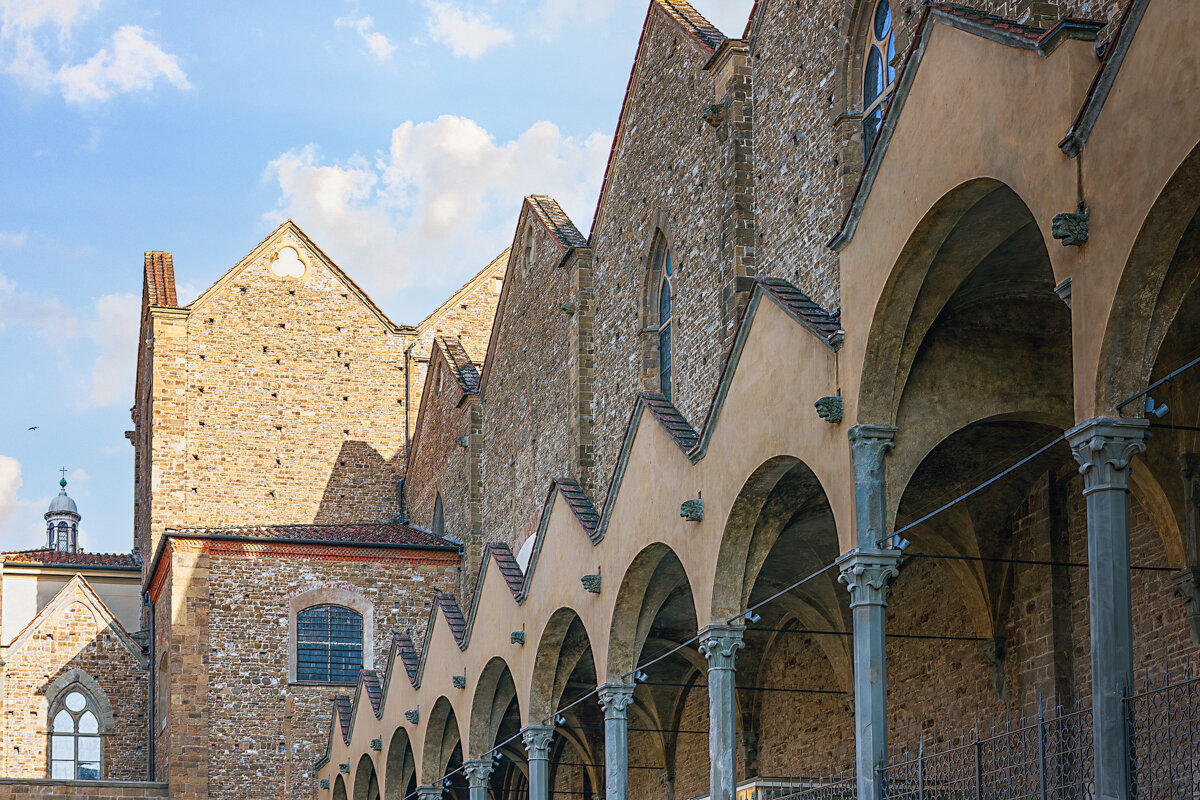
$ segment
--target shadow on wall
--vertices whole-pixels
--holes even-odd
[[[346,441],[340,449],[313,520],[313,524],[341,524],[367,522],[395,522],[400,516],[398,482],[404,471],[405,454],[401,450],[389,460],[368,443],[360,441]]]

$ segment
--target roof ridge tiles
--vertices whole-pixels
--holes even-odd
[[[418,673],[420,658],[410,634],[406,631],[401,632],[393,632],[392,637],[393,645],[399,655],[410,682],[414,681]]]
[[[549,195],[535,195],[528,195],[530,206],[541,222],[564,248],[587,247],[587,240],[578,229],[557,200]]]
[[[590,537],[595,535],[599,524],[600,516],[591,499],[578,481],[573,478],[562,477],[554,479],[554,484],[577,519]]]
[[[639,400],[645,405],[667,433],[686,454],[696,443],[698,439],[698,433],[664,394],[651,392],[641,392],[638,396]]]
[[[491,555],[514,598],[519,597],[524,584],[524,573],[508,545],[502,542],[489,542],[486,546],[487,553]]]
[[[653,0],[656,4],[708,49],[715,50],[727,37],[686,0]]]

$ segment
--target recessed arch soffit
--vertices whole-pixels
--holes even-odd
[[[387,755],[384,763],[385,791],[385,800],[403,800],[406,788],[416,772],[415,756],[407,730],[401,725],[393,733],[388,745]]]

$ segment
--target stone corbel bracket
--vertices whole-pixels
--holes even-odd
[[[411,709],[404,712],[404,716],[409,723],[416,725],[419,723],[419,709]]]
[[[1081,246],[1088,241],[1089,231],[1089,214],[1084,204],[1080,203],[1077,212],[1060,213],[1052,219],[1052,237],[1061,240],[1064,246]]]
[[[843,400],[839,389],[837,395],[821,397],[814,404],[818,414],[821,418],[832,424],[840,424],[843,420]]]
[[[601,589],[601,574],[599,568],[595,574],[589,574],[582,576],[581,581],[584,589],[588,592],[594,594],[599,594]]]
[[[702,498],[699,497],[682,502],[680,510],[680,515],[685,521],[694,522],[702,521],[704,517],[704,508]]]
[[[452,684],[455,689],[466,689],[466,675],[454,675],[452,678]]]
[[[525,630],[513,631],[510,635],[510,643],[523,646],[525,643]]]

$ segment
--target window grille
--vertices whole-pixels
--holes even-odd
[[[361,615],[351,609],[334,605],[322,605],[309,608],[297,613],[297,681],[352,683],[356,681],[363,664],[363,620]]]
[[[863,64],[863,112],[862,116],[864,151],[869,155],[881,124],[885,106],[890,98],[894,87],[896,72],[892,64],[895,57],[895,37],[889,0],[878,0],[871,18]]]
[[[101,780],[101,743],[98,719],[93,700],[80,687],[72,687],[51,717],[50,777],[54,779],[73,780]]]

